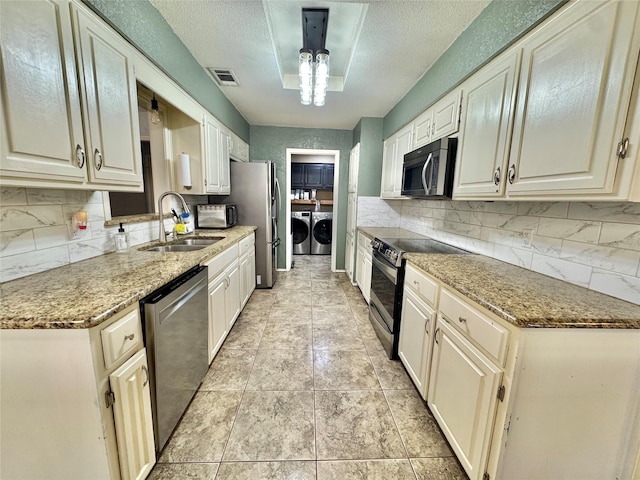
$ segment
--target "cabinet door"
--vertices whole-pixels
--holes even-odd
[[[334,184],[334,165],[328,164],[324,164],[322,171],[322,188],[328,189],[332,189]]]
[[[400,132],[396,140],[395,161],[393,168],[393,173],[394,177],[393,182],[393,197],[400,197],[402,188],[402,178],[404,155],[412,150],[412,133],[413,127],[410,125]]]
[[[471,480],[480,480],[484,474],[496,409],[497,392],[502,376],[502,371],[489,360],[439,316],[434,335],[433,354],[427,398],[429,407],[459,460]]]
[[[393,196],[394,179],[393,170],[395,160],[396,142],[394,137],[386,140],[384,143],[381,188],[381,198],[389,198]]]
[[[348,194],[347,219],[347,233],[351,235],[354,239],[356,235],[357,219],[357,197],[355,193]]]
[[[218,124],[213,121],[210,117],[205,117],[205,154],[206,184],[206,193],[216,193],[220,192],[222,179],[220,173],[219,161],[220,141],[222,137],[220,133],[220,128]]]
[[[304,164],[304,188],[321,188],[323,184],[323,164]]]
[[[431,141],[454,134],[459,130],[459,120],[460,108],[462,97],[462,90],[454,91],[449,94],[435,104],[433,108],[433,121]]]
[[[241,308],[240,285],[240,275],[238,262],[236,261],[232,266],[227,269],[227,282],[225,304],[226,302],[226,312],[228,325],[228,329],[230,330],[238,316]]]
[[[372,274],[372,260],[371,255],[365,254],[364,259],[364,268],[362,273],[363,283],[361,291],[367,303],[371,302],[370,301],[371,276]]]
[[[355,282],[354,273],[354,258],[355,254],[354,249],[355,246],[353,236],[347,233],[346,237],[345,266],[346,272],[351,282]]]
[[[291,163],[291,184],[292,188],[304,188],[304,164],[296,163]]]
[[[405,285],[403,298],[398,352],[400,359],[405,366],[409,375],[416,386],[422,398],[426,400],[429,372],[428,368],[430,364],[432,336],[435,320],[435,312],[429,307],[409,288]]]
[[[349,169],[349,173],[348,192],[357,192],[358,181],[359,165],[359,160],[360,142],[353,147],[350,153]]]
[[[123,480],[146,478],[155,463],[155,448],[150,394],[149,375],[147,363],[146,349],[142,349],[109,376],[110,385],[115,397],[115,401],[113,405],[121,475]]]
[[[89,179],[92,183],[129,186],[126,190],[139,191],[143,190],[142,167],[138,115],[137,90],[130,47],[122,38],[90,16],[82,9],[73,8],[77,38],[78,52],[78,63],[82,69],[80,77],[84,90],[84,102],[83,106]]]
[[[355,279],[356,283],[362,292],[363,277],[362,276],[364,264],[364,254],[362,248],[356,247],[355,271]]]
[[[464,94],[456,167],[454,197],[471,196],[493,197],[503,195],[506,181],[506,171],[508,167],[509,144],[513,122],[516,90],[515,85],[520,62],[520,52],[517,51],[508,56],[491,63],[463,86]]]
[[[229,153],[230,135],[226,132],[221,130],[220,133],[219,148],[218,161],[220,176],[220,187],[219,194],[227,194],[227,195],[231,193],[230,180],[230,157]]]
[[[209,317],[209,364],[212,361],[222,344],[228,333],[228,325],[226,313],[226,284],[227,286],[226,274],[224,273],[209,283],[208,290],[209,299],[208,303]]]
[[[251,281],[250,275],[249,254],[247,254],[239,259],[240,283],[240,289],[241,307],[244,307],[251,293],[250,281]]]
[[[617,145],[622,139],[625,119],[630,99],[633,78],[638,57],[638,40],[633,38],[634,27],[637,23],[639,2],[576,2],[569,5],[566,11],[548,23],[523,44],[522,71],[519,82],[517,106],[510,157],[510,184],[507,189],[509,195],[540,193],[608,193],[612,191],[618,162],[616,154]]]
[[[429,109],[418,117],[415,121],[414,130],[413,149],[416,149],[429,143],[432,137],[433,119],[433,110]]]
[[[2,91],[0,95],[0,105],[2,126],[0,169],[3,184],[23,185],[31,179],[83,183],[86,179],[82,119],[73,42],[70,11],[67,2],[63,0],[40,0],[31,2],[0,1],[0,48],[2,56]]]

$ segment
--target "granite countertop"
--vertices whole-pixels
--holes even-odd
[[[226,230],[200,230],[195,233],[199,237],[225,237],[212,245],[196,251],[171,253],[152,252],[141,250],[160,243],[156,242],[131,247],[127,253],[110,253],[30,276],[0,284],[0,329],[54,329],[89,328],[99,324],[114,314],[137,302],[150,293],[193,267],[201,264],[252,233],[256,227],[234,227]]]
[[[480,255],[409,254],[405,254],[406,260],[515,326],[529,328],[591,328],[640,329],[640,306],[500,261]]]
[[[388,227],[376,227],[358,226],[357,229],[369,237],[373,239],[374,237],[383,238],[428,238],[423,235],[400,228]]]

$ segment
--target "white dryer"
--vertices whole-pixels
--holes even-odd
[[[311,211],[302,211],[300,212],[292,212],[291,225],[293,237],[293,254],[304,254],[309,255],[311,252]]]
[[[331,255],[332,231],[332,224],[333,212],[312,212],[311,223],[311,229],[312,233],[311,238],[311,254],[318,255]]]

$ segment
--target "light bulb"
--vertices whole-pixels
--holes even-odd
[[[151,102],[151,120],[152,124],[157,125],[161,122],[161,118],[159,112],[159,108],[157,100],[155,99],[155,95],[154,95]]]

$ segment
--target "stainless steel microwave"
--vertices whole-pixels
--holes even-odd
[[[452,198],[457,142],[457,138],[443,138],[408,153],[404,156],[401,195],[417,198]]]
[[[204,205],[197,205],[197,224],[198,228],[229,228],[236,225],[238,220],[237,209],[236,204],[206,204]]]

